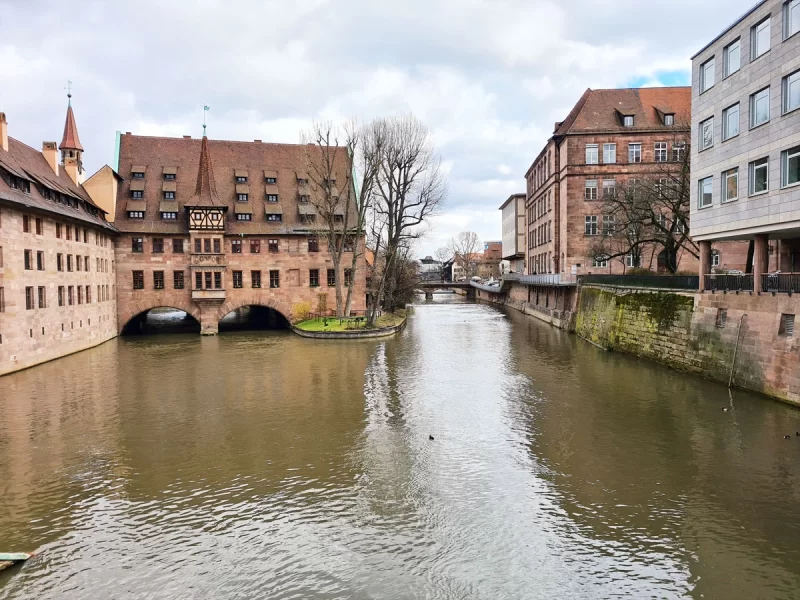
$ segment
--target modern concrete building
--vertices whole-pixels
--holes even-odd
[[[110,168],[104,166],[102,175],[92,176],[84,186],[83,151],[70,101],[61,145],[47,140],[39,151],[10,136],[5,114],[0,112],[0,375],[31,366],[94,346],[117,335],[115,291],[114,239],[116,231],[106,218],[106,212],[94,198],[109,197],[117,180]]]
[[[310,173],[322,150],[316,146],[277,144],[200,139],[135,136],[127,133],[120,138],[119,172],[125,179],[118,189],[115,226],[121,233],[117,243],[117,298],[120,330],[137,325],[148,311],[156,307],[180,308],[200,321],[202,334],[216,334],[220,319],[241,307],[260,307],[275,323],[294,320],[303,305],[315,311],[320,293],[328,294],[327,308],[335,307],[335,271],[328,245],[327,220],[318,214],[320,187]],[[352,192],[351,160],[342,146],[327,156],[337,165],[325,185],[330,186],[336,199]],[[365,310],[365,272],[362,253],[356,273],[343,269],[344,283],[355,276],[352,310]],[[344,227],[355,222],[353,211],[346,220],[338,207],[328,215]],[[344,265],[350,265],[354,248],[363,241],[351,240],[345,244]]]
[[[520,274],[524,273],[525,257],[525,240],[526,236],[525,217],[525,193],[511,195],[500,207],[502,218],[502,260],[508,262],[508,272]]]
[[[764,273],[775,268],[787,273],[800,271],[800,0],[766,0],[757,4],[693,57],[692,80],[692,194],[691,213],[692,235],[701,247],[700,271],[709,274],[713,265],[712,244],[721,240],[748,240],[752,242],[752,259],[746,268],[754,274],[752,286],[759,292],[766,284]]]

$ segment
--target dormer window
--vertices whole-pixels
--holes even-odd
[[[240,202],[248,202],[248,194],[244,193],[240,193],[238,194],[237,195],[237,201]]]
[[[161,219],[164,220],[177,220],[177,214],[176,212],[168,211],[162,211],[161,214]]]
[[[634,125],[634,116],[632,115],[624,115],[623,118],[623,123],[624,127],[633,127]]]
[[[131,192],[131,198],[134,199],[143,199],[143,193],[144,192],[135,190]]]
[[[245,176],[236,176],[236,183],[247,183],[247,177]]]
[[[265,180],[267,184],[277,184],[277,178],[275,177],[266,177]]]
[[[170,181],[175,180],[176,178],[176,174],[174,173],[165,173],[164,175],[164,179]]]
[[[308,195],[300,195],[299,198],[299,202],[304,204],[309,202],[310,200],[310,196]]]
[[[278,195],[276,194],[267,194],[266,197],[267,202],[278,202]]]
[[[267,222],[281,222],[282,220],[282,215],[280,214],[268,214],[266,218]]]
[[[667,126],[673,126],[674,124],[674,114],[665,114],[664,117],[664,125]]]
[[[168,191],[164,192],[164,199],[167,200],[174,200],[175,198],[175,192],[171,191]]]
[[[132,174],[132,178],[135,179],[144,179],[144,172],[133,172]]]
[[[299,185],[307,185],[309,182],[310,181],[306,178],[298,178],[297,180]]]
[[[128,211],[128,218],[131,219],[144,219],[144,212],[142,211]]]

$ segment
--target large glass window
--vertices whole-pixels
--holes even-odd
[[[713,177],[707,177],[699,181],[698,198],[698,204],[699,208],[704,208],[712,205],[713,197]]]
[[[781,153],[781,163],[782,185],[784,187],[794,185],[800,183],[800,146],[796,146]]]
[[[668,154],[667,142],[656,142],[654,146],[654,156],[656,162],[667,162]]]
[[[603,198],[611,198],[615,195],[616,187],[616,179],[604,179],[602,184],[603,188]]]
[[[738,199],[738,167],[724,172],[722,175],[722,202],[726,202]]]
[[[724,48],[724,76],[726,77],[736,72],[740,69],[741,59],[741,41],[737,39]]]
[[[762,55],[770,49],[770,19],[769,17],[751,28],[751,59],[753,60]]]
[[[714,85],[715,71],[715,61],[713,57],[701,65],[700,70],[700,91],[701,93],[709,89]]]
[[[784,114],[800,107],[800,71],[797,71],[783,78],[783,85],[782,83],[783,94],[782,105]]]
[[[800,32],[800,0],[790,0],[784,4],[784,11],[783,15],[784,27],[784,39],[788,38],[796,33]]]
[[[593,215],[586,215],[585,218],[585,235],[593,236],[598,234],[598,223],[597,216]]]
[[[585,200],[597,200],[598,196],[598,180],[585,180]]]
[[[769,161],[768,157],[766,157],[749,163],[749,193],[752,195],[768,191],[768,173]]]
[[[712,117],[701,122],[699,126],[699,144],[700,150],[703,150],[713,146],[713,139],[714,119]]]
[[[628,159],[630,163],[637,163],[641,162],[641,143],[632,143],[628,145],[629,153],[629,159]]]
[[[607,143],[603,145],[603,162],[607,164],[612,164],[616,163],[616,143]]]
[[[751,94],[750,109],[751,116],[750,123],[751,128],[755,127],[767,122],[769,119],[769,88],[765,88],[752,95]]]
[[[736,136],[739,134],[739,122],[740,118],[739,113],[739,102],[723,111],[723,140],[726,140]]]
[[[599,159],[598,154],[598,144],[587,144],[585,150],[585,160],[586,164],[598,164]]]

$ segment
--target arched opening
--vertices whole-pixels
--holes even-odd
[[[284,330],[289,328],[289,322],[283,314],[276,310],[266,306],[256,305],[246,305],[235,309],[225,315],[219,322],[219,332],[250,330]]]
[[[156,307],[140,313],[131,318],[122,328],[121,335],[148,335],[166,333],[200,333],[200,322],[192,315],[182,310],[170,307]]]

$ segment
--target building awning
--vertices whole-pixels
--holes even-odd
[[[316,215],[317,213],[316,207],[310,203],[298,203],[298,211],[300,215]]]
[[[247,184],[236,184],[235,188],[236,190],[236,194],[249,194],[249,185]]]
[[[308,181],[309,179],[308,173],[304,171],[297,171],[296,174],[297,181],[302,180]]]
[[[273,170],[264,170],[264,175],[265,179],[268,178],[273,178],[277,179],[277,171]],[[275,184],[270,184],[273,185]]]
[[[163,213],[166,212],[170,212],[175,213],[179,212],[179,207],[177,201],[161,201],[159,207],[159,212]]]
[[[139,211],[144,212],[146,209],[146,202],[141,200],[128,200],[126,204],[126,211],[128,212],[135,211]]]
[[[235,169],[235,177],[243,177],[247,178],[248,176],[248,171],[246,170],[241,170],[237,169],[236,171]]]
[[[248,202],[236,202],[234,205],[234,214],[252,214],[252,205]]]
[[[163,174],[168,175],[166,174],[172,175],[176,175],[177,173],[177,167],[163,167]]]
[[[333,212],[335,216],[340,216],[344,217],[345,213],[345,208],[342,206],[338,205],[334,208]]]
[[[131,171],[133,173],[145,173],[146,171],[146,166],[142,165],[136,165],[132,166]]]
[[[176,182],[174,181],[164,181],[162,184],[162,191],[165,192],[175,192],[176,190]]]
[[[265,214],[282,214],[282,206],[278,203],[265,203]]]
[[[131,181],[130,188],[131,191],[143,191],[145,187],[145,183],[143,179],[139,179]]]

